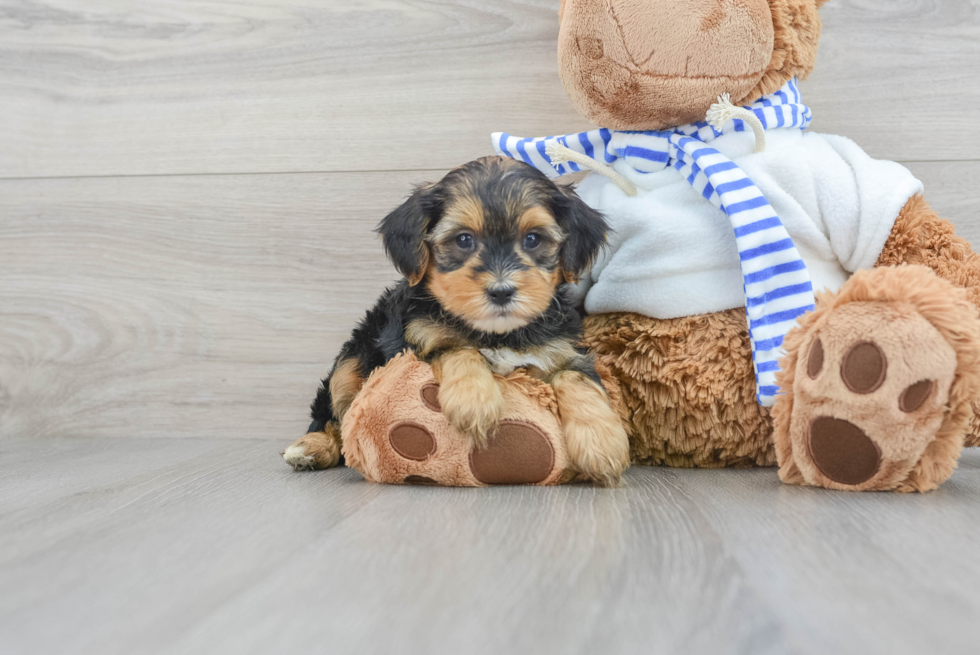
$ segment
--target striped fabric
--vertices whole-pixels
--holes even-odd
[[[746,298],[746,310],[755,369],[758,402],[771,407],[778,393],[775,377],[784,337],[799,316],[814,309],[813,287],[807,269],[780,219],[760,190],[737,165],[707,143],[724,134],[751,130],[739,119],[733,119],[718,130],[705,121],[662,132],[621,132],[599,129],[582,133],[533,139],[515,137],[500,132],[492,136],[498,154],[522,160],[554,178],[580,169],[573,162],[553,165],[545,153],[549,143],[557,143],[607,164],[622,160],[639,174],[649,174],[673,167],[706,199],[728,215],[735,234]],[[802,102],[795,78],[775,93],[766,96],[748,107],[766,128],[808,128],[812,113]]]

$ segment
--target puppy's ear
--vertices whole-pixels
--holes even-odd
[[[423,279],[429,260],[429,252],[425,237],[428,230],[438,219],[441,207],[435,185],[418,186],[413,194],[400,206],[383,218],[377,229],[381,236],[386,253],[398,271],[406,277],[411,285],[415,286]]]
[[[581,200],[578,195],[571,186],[555,185],[556,191],[553,196],[552,209],[557,223],[566,235],[560,253],[560,260],[566,282],[577,282],[582,274],[587,271],[607,241],[609,227],[604,217]]]

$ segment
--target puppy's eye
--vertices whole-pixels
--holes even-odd
[[[541,238],[538,234],[534,233],[530,233],[525,236],[523,243],[523,248],[526,250],[532,250],[536,248],[540,245]]]
[[[456,245],[461,249],[468,250],[472,248],[474,244],[473,236],[467,233],[463,233],[456,236],[455,241]]]

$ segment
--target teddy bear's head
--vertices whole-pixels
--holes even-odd
[[[817,8],[827,0],[562,0],[560,11],[559,64],[563,85],[576,108],[599,126],[620,130],[659,130],[701,120],[720,94],[729,93],[736,104],[746,104],[777,90],[793,76],[806,77],[814,66],[821,25]]]

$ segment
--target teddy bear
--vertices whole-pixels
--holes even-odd
[[[873,159],[848,138],[807,132],[812,116],[798,85],[813,70],[821,26],[818,10],[825,0],[563,0],[559,9],[558,61],[561,79],[574,106],[599,129],[536,139],[493,134],[496,153],[524,161],[551,177],[591,170],[577,186],[580,197],[604,215],[612,227],[608,249],[575,288],[586,316],[584,342],[630,435],[632,461],[637,464],[712,468],[778,465],[784,483],[844,490],[929,491],[951,476],[963,446],[980,446],[980,258],[924,200],[922,184],[900,164]],[[424,398],[434,381],[426,366],[407,355],[375,372],[352,408],[360,418],[344,422],[343,447],[346,460],[372,481],[475,486],[500,483],[554,484],[572,480],[546,385],[517,374],[507,382],[516,422],[502,422],[491,476],[476,473],[473,454]],[[418,451],[414,459],[399,450],[397,428]]]
[[[600,129],[539,139],[493,134],[495,151],[537,167],[551,177],[591,170],[578,186],[579,195],[608,219],[613,230],[609,247],[577,290],[586,311],[585,344],[618,382],[634,463],[683,467],[773,466],[786,483],[846,490],[929,491],[950,477],[962,447],[980,445],[977,395],[980,390],[980,258],[924,200],[921,183],[898,163],[874,160],[850,139],[806,131],[812,116],[797,84],[813,70],[821,27],[817,0],[562,0],[558,56],[561,80],[574,106]]]

